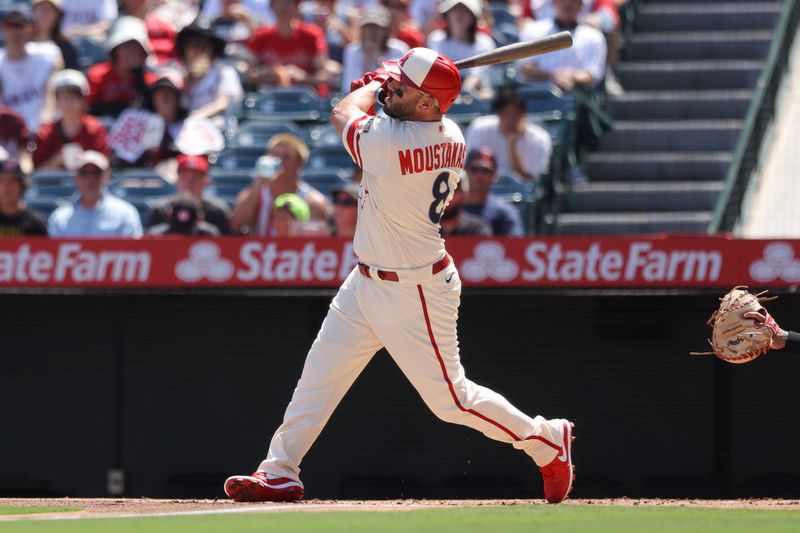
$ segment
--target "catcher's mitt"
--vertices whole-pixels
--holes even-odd
[[[760,303],[778,298],[762,296],[768,291],[753,294],[746,290],[747,286],[736,286],[721,299],[720,307],[712,314],[707,323],[712,329],[712,337],[709,341],[713,352],[691,352],[692,355],[715,355],[725,361],[737,364],[749,362],[769,350],[773,339],[780,328],[768,312]]]

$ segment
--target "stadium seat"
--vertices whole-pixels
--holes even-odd
[[[294,124],[290,122],[267,122],[259,120],[252,120],[241,123],[238,130],[228,144],[229,147],[242,147],[260,146],[262,149],[267,143],[271,137],[279,133],[288,133],[304,138],[304,132]]]
[[[265,153],[265,147],[262,145],[255,145],[251,146],[234,146],[229,148],[218,154],[213,154],[209,156],[209,163],[214,167],[227,170],[240,169],[250,169],[254,168],[256,160]]]
[[[301,174],[301,179],[324,194],[330,196],[334,188],[340,187],[351,181],[352,176],[352,172],[345,169],[337,169],[331,168],[329,169],[305,169]]]
[[[83,71],[85,71],[94,64],[100,63],[106,60],[106,53],[102,43],[99,43],[87,37],[76,37],[70,40],[75,47],[78,54],[78,63]]]
[[[247,187],[252,183],[253,177],[252,169],[238,169],[230,170],[218,168],[211,169],[211,184],[207,191],[208,195],[213,195],[227,200],[232,199],[234,200],[241,190]]]
[[[330,103],[327,99],[320,97],[313,89],[306,87],[290,87],[273,89],[257,93],[248,93],[243,100],[240,113],[241,117],[246,119],[279,122],[293,121],[298,122],[315,122],[326,118],[329,113]]]
[[[164,197],[175,193],[175,187],[159,174],[151,169],[142,168],[140,169],[127,169],[116,173],[113,180],[109,186],[109,190],[116,196],[131,201],[141,199]]]
[[[72,185],[74,182],[74,177],[73,172],[63,169],[43,169],[41,170],[37,170],[30,176],[31,182],[34,187],[61,185]]]
[[[473,95],[466,93],[462,93],[447,113],[447,117],[456,122],[461,123],[471,122],[475,118],[489,114],[491,105],[488,100],[482,100]]]
[[[323,169],[345,169],[352,172],[355,166],[350,156],[341,144],[335,145],[327,145],[315,147],[311,152],[307,166],[307,168],[314,170]]]
[[[539,223],[537,216],[539,212],[539,199],[540,191],[535,181],[525,181],[519,176],[512,172],[500,173],[496,182],[492,185],[491,192],[505,201],[515,206],[520,212],[523,222],[525,228],[526,234],[536,233],[538,229]]]
[[[47,197],[28,198],[27,195],[25,201],[29,208],[30,208],[42,215],[45,220],[50,216],[55,209],[67,202],[63,198]]]
[[[314,126],[306,130],[306,139],[307,143],[310,147],[327,146],[333,145],[340,146],[343,141],[332,125],[328,124],[324,125]]]

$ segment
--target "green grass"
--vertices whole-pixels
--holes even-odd
[[[310,532],[447,533],[499,532],[506,533],[653,533],[672,532],[689,533],[800,532],[800,511],[770,510],[741,510],[657,507],[567,506],[552,507],[520,505],[516,506],[449,509],[432,509],[408,511],[366,512],[334,511],[281,512],[169,517],[151,517],[115,519],[0,522],[0,532],[73,532],[88,533],[112,531],[116,533],[140,532],[155,533],[254,533],[258,532],[281,533]]]
[[[71,507],[39,507],[17,506],[10,506],[0,505],[0,515],[14,515],[33,514],[57,512],[69,512],[78,511],[82,509]]]

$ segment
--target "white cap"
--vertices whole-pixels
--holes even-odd
[[[91,164],[105,171],[109,169],[109,159],[103,154],[93,150],[87,150],[79,154],[77,160],[77,165],[76,169],[79,169],[87,165]]]
[[[105,46],[106,53],[110,53],[115,48],[120,45],[130,41],[135,41],[143,48],[148,55],[151,53],[151,47],[145,23],[141,19],[131,16],[120,16],[113,25],[109,33]]]
[[[51,81],[53,91],[63,88],[69,87],[79,89],[80,93],[86,97],[89,93],[89,88],[86,76],[81,71],[70,69],[65,69],[57,72],[52,76]]]
[[[258,177],[273,179],[281,165],[281,161],[278,157],[264,155],[258,158],[255,165],[255,175]]]
[[[444,0],[439,6],[438,10],[440,14],[444,14],[459,4],[464,5],[476,18],[480,18],[482,15],[482,6],[480,0]]]

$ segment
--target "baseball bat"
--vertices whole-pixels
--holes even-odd
[[[454,62],[460,70],[476,67],[505,63],[533,56],[568,48],[572,45],[572,35],[565,31],[552,35],[523,42],[508,45]]]

